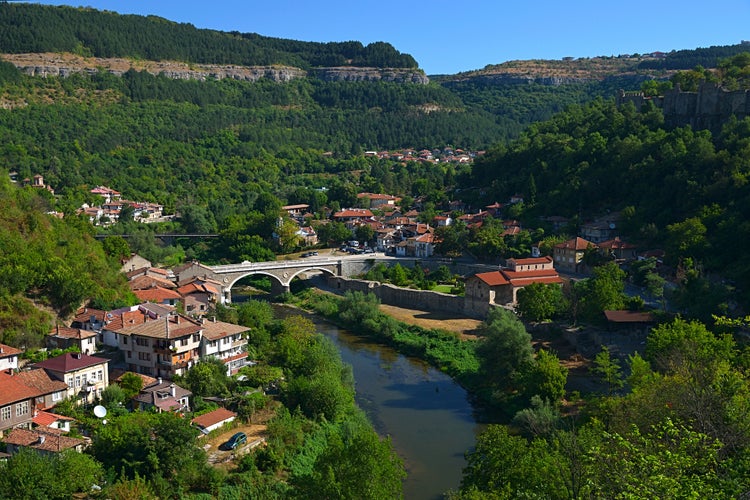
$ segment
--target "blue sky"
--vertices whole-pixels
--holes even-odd
[[[173,21],[191,23],[199,28],[258,33],[262,35],[299,40],[323,42],[357,40],[365,44],[377,41],[390,42],[397,50],[412,54],[427,74],[451,74],[518,59],[559,59],[563,57],[587,57],[677,50],[739,43],[743,39],[750,40],[750,0],[726,0],[716,3],[692,0],[659,2],[638,0],[612,2],[607,0],[539,1],[466,0],[460,1],[432,0],[221,0],[205,1],[183,0],[131,0],[125,1],[87,0],[83,2],[42,1],[37,3],[59,5],[86,6],[123,13],[161,16]]]

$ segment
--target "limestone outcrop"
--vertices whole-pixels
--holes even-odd
[[[231,79],[254,82],[260,79],[265,79],[277,82],[285,82],[309,76],[319,78],[325,81],[379,81],[426,84],[430,79],[420,70],[402,69],[350,67],[316,68],[309,71],[294,67],[284,66],[255,66],[192,64],[172,61],[146,61],[117,58],[104,58],[82,57],[71,54],[1,54],[0,59],[12,63],[24,73],[31,76],[54,77],[66,77],[76,73],[84,73],[93,74],[99,71],[106,71],[119,76],[130,70],[142,71],[175,79],[205,80],[214,79]]]

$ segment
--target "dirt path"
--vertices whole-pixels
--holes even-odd
[[[381,304],[379,309],[383,312],[402,322],[430,329],[439,329],[451,331],[457,333],[464,339],[477,338],[473,332],[479,327],[481,321],[441,312],[432,312],[402,308],[389,305]]]

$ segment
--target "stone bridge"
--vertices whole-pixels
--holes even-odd
[[[271,294],[275,296],[289,291],[291,281],[299,275],[310,272],[321,272],[336,276],[348,277],[366,272],[379,259],[372,257],[365,258],[359,257],[346,257],[342,258],[316,257],[301,260],[258,262],[245,262],[237,264],[210,266],[202,266],[205,276],[220,282],[224,285],[224,302],[231,302],[231,289],[235,283],[243,278],[254,275],[264,275],[271,277]]]

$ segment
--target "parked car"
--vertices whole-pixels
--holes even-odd
[[[246,443],[247,439],[246,434],[242,432],[237,432],[225,443],[224,448],[227,450],[233,450],[239,446]]]

